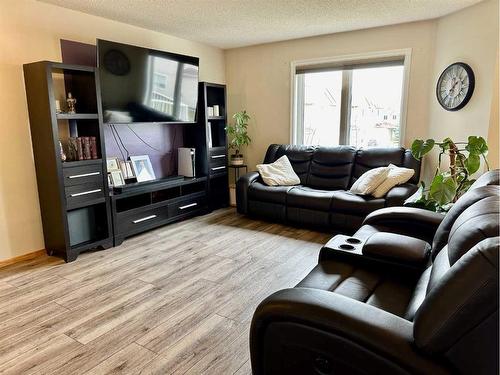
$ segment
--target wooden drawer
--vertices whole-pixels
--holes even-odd
[[[169,208],[165,205],[160,207],[141,210],[137,212],[117,214],[115,228],[116,231],[120,234],[128,235],[140,232],[154,227],[163,221],[168,219]]]
[[[214,166],[210,165],[209,166],[209,173],[210,175],[227,174],[227,165]]]
[[[95,164],[65,168],[63,170],[64,186],[71,186],[90,183],[101,183],[102,185],[103,177],[102,165],[101,163]]]
[[[227,151],[225,147],[211,147],[213,148],[209,148],[209,159],[213,159],[210,157],[215,156],[222,157],[219,155],[222,155],[226,157]]]
[[[104,199],[104,190],[103,186],[102,181],[92,183],[88,183],[71,186],[67,186],[65,189],[67,208],[70,209],[83,206],[87,204],[92,204],[97,202],[95,200]]]
[[[227,165],[227,162],[226,155],[215,155],[209,157],[209,166],[210,168],[214,168]]]
[[[168,204],[169,217],[173,217],[183,215],[200,209],[205,207],[206,202],[206,198],[204,194],[201,196],[197,196],[180,200],[174,203]]]

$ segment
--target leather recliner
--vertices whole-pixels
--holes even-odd
[[[302,182],[297,186],[266,186],[257,172],[251,172],[238,179],[236,189],[237,211],[241,213],[289,223],[308,225],[316,228],[356,230],[369,213],[384,207],[399,206],[417,190],[420,173],[420,161],[415,160],[410,151],[402,148],[385,148],[357,149],[350,146],[326,147],[281,145],[273,144],[268,147],[263,163],[272,163],[284,155],[288,157],[294,170]],[[376,198],[351,194],[347,191],[358,177],[370,169],[391,164],[414,169],[416,174],[406,183],[395,187],[382,198]]]
[[[294,288],[276,292],[261,303],[254,314],[250,335],[251,362],[254,375],[335,374],[498,374],[498,297],[499,209],[500,197],[499,170],[485,174],[462,196],[445,216],[420,209],[402,207],[378,210],[368,216],[363,225],[353,236],[364,241],[363,250],[373,236],[381,237],[388,236],[386,246],[380,246],[384,255],[399,245],[404,248],[407,243],[428,242],[427,261],[417,266],[404,263],[409,261],[403,252],[401,259],[393,261],[363,254],[356,256],[340,256],[341,252],[325,247],[321,250],[318,265]],[[394,244],[398,236],[402,239]]]

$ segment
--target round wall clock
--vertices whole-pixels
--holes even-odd
[[[128,74],[130,70],[130,62],[127,56],[122,52],[116,49],[112,49],[105,53],[103,61],[104,63],[104,67],[112,74],[120,76]]]
[[[443,108],[449,111],[456,111],[464,107],[468,102],[473,94],[475,83],[475,79],[474,74],[470,66],[460,61],[449,66],[443,71],[438,80],[436,90],[437,100]]]

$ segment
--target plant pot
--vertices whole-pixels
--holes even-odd
[[[235,154],[230,156],[230,164],[233,165],[243,165],[244,163],[244,159],[242,154]]]

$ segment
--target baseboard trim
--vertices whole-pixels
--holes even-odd
[[[46,250],[42,249],[37,251],[22,255],[18,256],[8,259],[4,260],[0,260],[0,268],[16,263],[23,261],[29,260],[42,256],[46,254]]]

